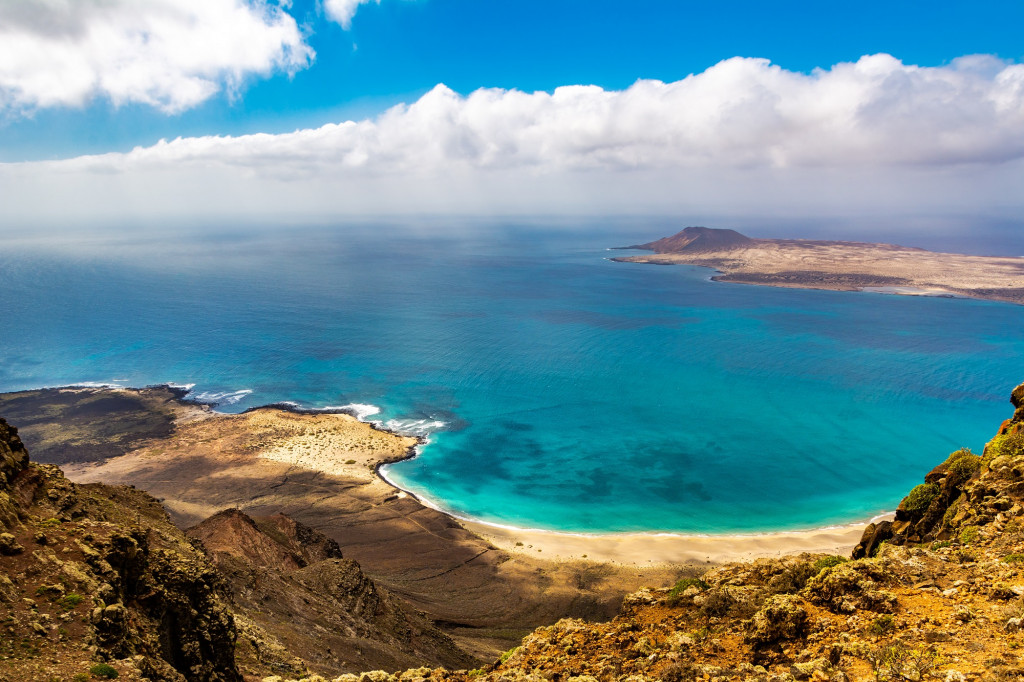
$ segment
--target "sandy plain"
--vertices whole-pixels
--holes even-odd
[[[656,264],[690,264],[713,268],[722,273],[712,278],[718,281],[788,287],[840,290],[877,290],[882,293],[980,298],[1024,304],[1024,258],[941,253],[894,245],[852,242],[772,239],[754,239],[749,244],[718,251],[699,251],[615,257],[614,261]]]

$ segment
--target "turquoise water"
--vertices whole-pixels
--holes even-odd
[[[453,513],[509,525],[579,531],[751,532],[814,527],[860,520],[893,508],[903,494],[949,452],[964,445],[979,450],[1009,412],[1008,392],[1024,378],[1024,307],[987,302],[757,287],[710,282],[708,269],[612,263],[606,247],[660,235],[547,233],[536,229],[495,230],[488,236],[429,237],[421,232],[379,227],[363,231],[299,230],[220,235],[84,239],[59,245],[29,240],[5,243],[0,250],[0,391],[87,382],[139,385],[166,382],[196,384],[192,394],[231,411],[282,400],[307,406],[376,405],[379,419],[394,428],[431,437],[419,458],[390,467],[389,478]]]

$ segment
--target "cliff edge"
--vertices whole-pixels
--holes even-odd
[[[31,464],[16,430],[0,418],[0,607],[7,611],[0,639],[0,680],[88,679],[89,675],[169,681],[240,682],[242,678],[234,663],[235,629],[218,575],[206,557],[170,522],[164,509],[150,496],[133,488],[71,484],[55,466]]]

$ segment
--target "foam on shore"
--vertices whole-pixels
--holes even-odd
[[[368,417],[370,417],[380,413],[381,409],[377,406],[372,404],[351,403],[342,407],[339,409],[351,411],[354,417],[360,421],[368,421]]]
[[[190,393],[188,397],[191,401],[213,405],[229,405],[236,404],[246,397],[254,392],[252,389],[243,389],[234,391],[208,391],[196,394]]]

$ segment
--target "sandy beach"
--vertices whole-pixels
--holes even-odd
[[[452,517],[461,526],[504,550],[549,560],[586,560],[627,565],[720,563],[800,553],[848,554],[859,541],[866,523],[833,528],[760,534],[700,536],[665,533],[578,534],[503,527],[478,521]],[[217,434],[232,433],[234,438],[243,437],[259,459],[322,473],[326,475],[359,479],[374,488],[382,483],[403,499],[408,493],[379,474],[378,465],[400,461],[412,455],[418,439],[386,432],[346,414],[305,414],[268,407],[237,415],[220,415],[211,426]],[[211,431],[196,424],[202,433],[182,437],[178,447],[193,447],[195,443],[209,437]],[[110,474],[110,467],[73,472],[84,481]],[[144,458],[153,457],[152,450],[144,449],[137,452]]]
[[[563,560],[584,559],[622,564],[654,563],[671,564],[712,564],[804,553],[848,555],[861,538],[866,523],[828,529],[744,535],[695,536],[663,533],[632,533],[593,535],[504,528],[478,522],[461,520],[462,525],[505,550]]]

